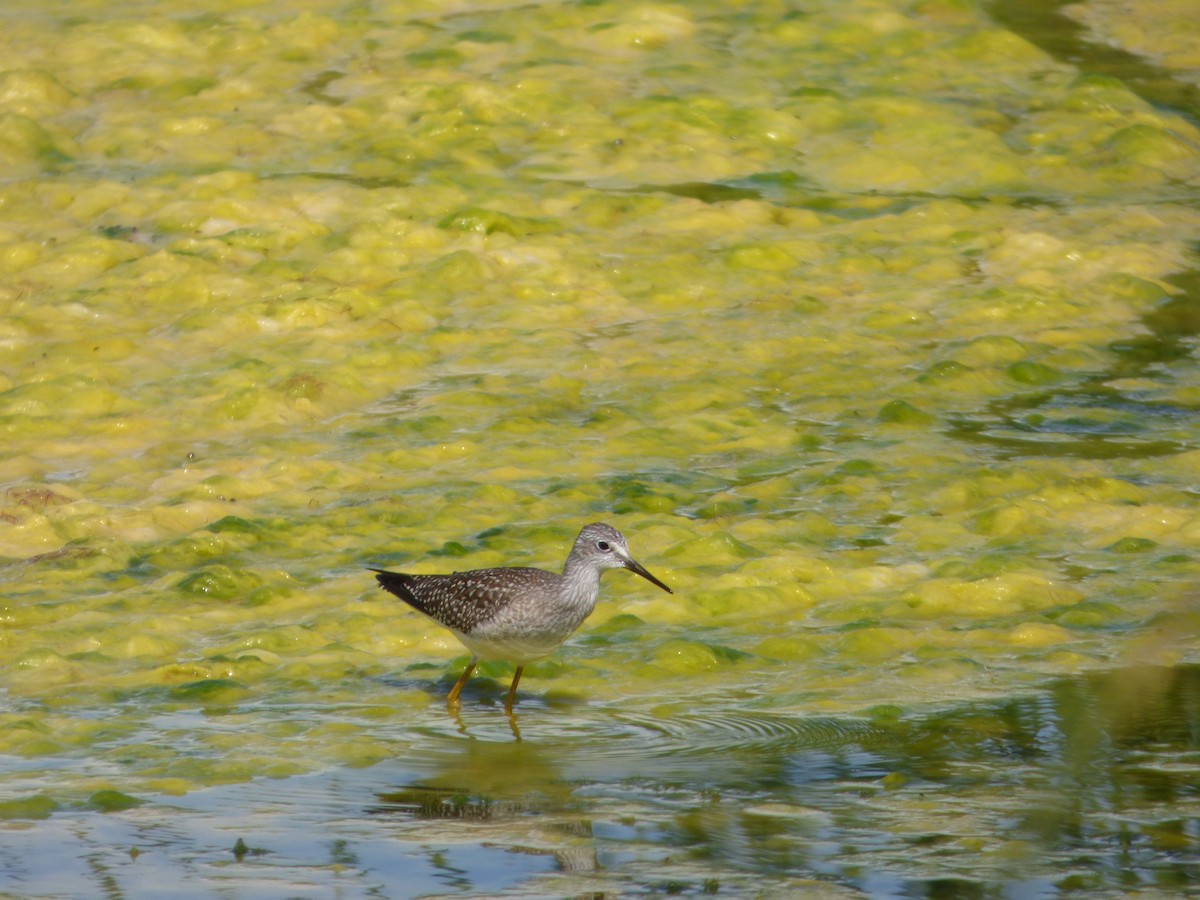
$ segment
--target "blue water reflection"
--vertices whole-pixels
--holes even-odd
[[[414,720],[377,723],[379,735],[396,746],[393,758],[374,765],[286,779],[264,779],[171,797],[146,797],[135,807],[112,812],[59,809],[42,822],[7,825],[0,851],[0,893],[15,895],[140,897],[447,896],[564,896],[995,897],[1122,896],[1131,890],[1162,894],[1200,891],[1200,666],[1131,668],[1059,680],[1029,695],[926,711],[880,708],[859,719],[808,718],[735,711],[655,717],[586,707],[568,713],[533,707],[512,723],[497,709],[476,706],[457,718],[433,707]]]
[[[1098,893],[1200,886],[1200,667],[1134,669],[1056,682],[1042,694],[908,717],[839,723],[741,715],[684,717],[656,724],[617,717],[597,734],[555,734],[552,723],[537,724],[505,743],[473,740],[456,749],[446,744],[422,758],[437,765],[421,779],[379,793],[370,814],[401,821],[454,819],[487,829],[508,821],[523,831],[534,818],[570,828],[592,850],[598,871],[620,871],[647,890],[669,883],[671,893],[702,893],[723,882],[729,890],[752,877],[811,880],[880,897],[1042,897],[1077,890]]]

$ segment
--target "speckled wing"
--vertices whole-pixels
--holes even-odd
[[[558,576],[538,568],[508,568],[484,569],[445,575],[414,575],[373,569],[381,586],[416,609],[457,632],[469,634],[495,616],[498,612],[532,594],[553,593],[557,588]]]

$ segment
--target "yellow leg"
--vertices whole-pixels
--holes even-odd
[[[517,687],[523,672],[523,666],[517,666],[510,687],[505,705],[505,711],[511,715],[513,707],[515,702]]]
[[[473,672],[478,662],[478,657],[473,655],[466,668],[450,692],[447,698],[448,706],[455,707],[459,705],[459,696],[461,691]]]

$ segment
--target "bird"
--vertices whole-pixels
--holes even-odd
[[[470,662],[447,696],[448,707],[457,709],[461,692],[480,660],[506,660],[516,665],[504,708],[510,717],[525,664],[549,655],[580,626],[595,608],[602,571],[619,567],[632,571],[668,593],[675,593],[631,556],[625,536],[605,523],[590,523],[581,528],[560,574],[532,567],[487,568],[442,575],[414,575],[369,567],[381,587],[450,630],[471,653]]]

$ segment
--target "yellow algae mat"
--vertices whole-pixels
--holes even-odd
[[[387,765],[423,740],[455,741],[442,700],[465,660],[454,637],[377,589],[367,565],[426,574],[508,564],[557,568],[584,522],[609,521],[675,596],[614,572],[605,578],[598,610],[557,654],[527,669],[516,733],[498,708],[511,667],[487,665],[463,694],[464,714],[498,744],[516,739],[691,733],[705,715],[768,745],[810,716],[875,718],[1008,698],[1044,683],[1129,665],[1160,673],[1197,660],[1200,568],[1199,133],[1191,112],[1088,62],[1087,39],[1135,58],[1160,28],[1172,37],[1141,65],[1188,98],[1200,39],[1161,10],[1126,20],[1097,3],[1060,25],[1082,48],[1071,60],[968,0],[731,3],[153,2],[83,0],[10,10],[0,37],[0,752],[0,817],[50,828],[71,809],[147,817],[145,801],[254,781]],[[761,796],[764,820],[804,821],[803,799]],[[495,765],[558,771],[565,744]],[[980,833],[954,846],[1024,858]],[[711,893],[721,872],[678,883]],[[639,891],[671,888],[638,874]]]

